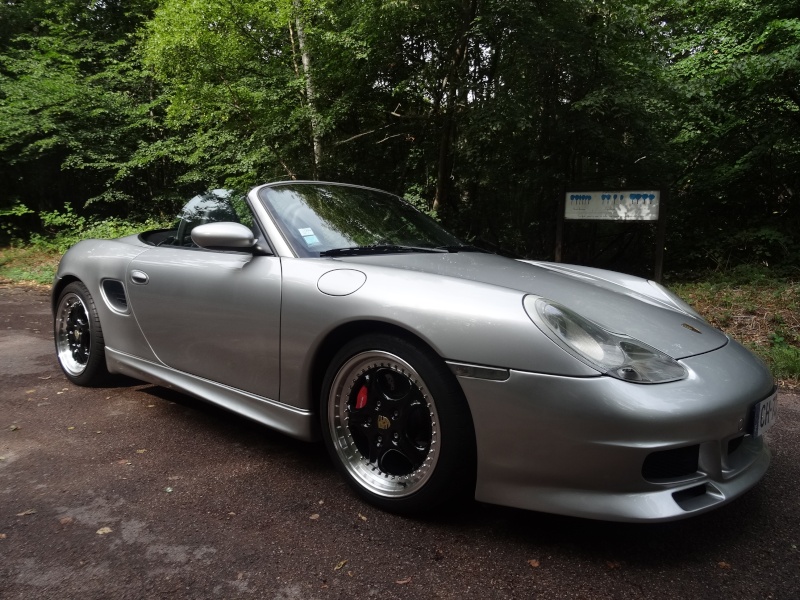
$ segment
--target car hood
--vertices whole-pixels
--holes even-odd
[[[725,345],[729,338],[705,322],[679,310],[643,279],[596,269],[550,263],[514,260],[491,254],[467,252],[442,254],[422,253],[340,258],[335,260],[354,265],[362,265],[368,277],[370,266],[389,267],[420,272],[442,277],[451,277],[516,290],[524,294],[534,294],[559,303],[613,332],[630,336],[677,359],[712,351]]]

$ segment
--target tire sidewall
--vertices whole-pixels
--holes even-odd
[[[59,365],[68,380],[77,385],[84,386],[97,386],[105,382],[108,377],[108,371],[106,366],[104,338],[99,318],[93,298],[84,284],[79,281],[74,281],[66,286],[59,295],[54,322],[54,339]],[[58,342],[60,314],[64,298],[70,294],[75,294],[82,302],[86,309],[90,335],[89,356],[84,370],[78,375],[69,372],[60,361]]]

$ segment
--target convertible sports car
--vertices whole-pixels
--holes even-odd
[[[283,182],[254,187],[244,198],[219,189],[194,198],[185,207],[175,228],[110,240],[83,240],[63,256],[53,287],[55,347],[63,372],[76,385],[100,385],[110,373],[121,373],[211,401],[295,437],[311,441],[321,436],[339,470],[361,497],[388,510],[416,513],[469,494],[480,501],[554,513],[619,521],[663,521],[699,514],[728,502],[758,483],[771,459],[763,435],[776,420],[777,392],[769,370],[743,347],[714,328],[672,293],[652,281],[597,269],[504,258],[466,245],[398,197],[369,188],[316,182]]]

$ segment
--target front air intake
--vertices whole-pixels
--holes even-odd
[[[658,482],[667,479],[683,478],[694,475],[697,471],[699,458],[699,444],[685,447],[651,453],[645,460],[642,469],[642,475],[646,480]]]

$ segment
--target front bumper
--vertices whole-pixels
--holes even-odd
[[[478,447],[476,500],[538,511],[615,521],[650,522],[680,519],[716,508],[745,492],[761,479],[769,465],[770,453],[762,437],[755,438],[749,434],[752,405],[774,393],[774,382],[767,368],[738,343],[732,341],[719,350],[682,360],[690,375],[682,381],[653,385],[632,384],[609,377],[577,378],[513,371],[505,381],[458,377],[472,412]],[[678,454],[677,466],[669,463]]]

